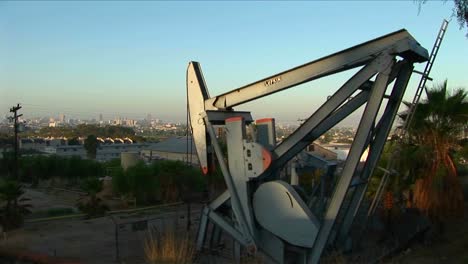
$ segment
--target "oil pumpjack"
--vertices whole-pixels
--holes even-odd
[[[413,64],[428,61],[428,52],[407,31],[403,29],[263,79],[214,97],[210,97],[199,62],[190,62],[187,71],[187,88],[190,119],[193,139],[202,171],[206,174],[213,169],[213,156],[215,156],[227,186],[227,190],[203,208],[196,240],[197,249],[201,250],[205,245],[214,246],[220,241],[222,232],[235,239],[234,249],[238,258],[242,249],[251,254],[260,251],[273,263],[318,263],[326,246],[348,240],[351,227],[364,196],[370,177],[378,161],[413,70]],[[290,184],[280,177],[280,170],[302,150],[361,106],[364,108],[350,151],[341,171],[337,176],[334,190],[324,206],[321,215],[316,213]],[[274,118],[265,118],[254,121],[250,112],[234,111],[234,107],[304,83],[345,71],[357,68],[356,73],[340,87],[292,134],[277,144]],[[221,147],[215,132],[215,126],[224,126],[226,132],[227,158]],[[336,220],[347,194],[352,188],[352,193],[345,217],[337,224]],[[255,140],[247,140],[246,129],[255,123]],[[368,150],[367,158],[359,165],[364,150]]]

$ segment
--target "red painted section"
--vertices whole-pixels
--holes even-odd
[[[206,175],[208,174],[208,168],[205,166],[203,166],[202,169],[203,174]]]
[[[240,115],[239,117],[235,117],[227,118],[225,121],[226,123],[231,122],[241,121],[243,119]]]
[[[271,165],[272,159],[271,153],[267,150],[266,149],[262,149],[263,166],[264,171],[265,170]]]
[[[256,120],[256,122],[257,124],[262,123],[271,122],[275,119],[273,118],[262,118],[264,119],[260,119]]]

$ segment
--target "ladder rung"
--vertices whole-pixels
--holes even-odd
[[[415,70],[413,70],[413,72],[421,75],[427,79],[431,81],[433,81],[433,79],[425,74],[425,73]]]
[[[444,19],[438,34],[432,50],[428,61],[427,62],[425,67],[424,72],[413,70],[413,72],[423,75],[420,81],[412,102],[412,103],[408,112],[408,118],[406,119],[402,133],[405,134],[405,133],[411,122],[413,117],[415,108],[421,97],[423,90],[425,90],[425,84],[427,80],[434,80],[428,76],[431,70],[439,49],[446,30],[448,25],[448,21]]]

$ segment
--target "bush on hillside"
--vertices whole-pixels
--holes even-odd
[[[116,169],[111,173],[114,192],[124,196],[136,198],[138,204],[144,204],[151,203],[157,200],[161,200],[165,202],[171,202],[184,200],[194,193],[200,193],[205,189],[206,185],[205,180],[200,171],[196,168],[187,165],[180,161],[166,161],[158,161],[148,165],[141,162],[136,165],[129,168],[125,171],[121,168]]]

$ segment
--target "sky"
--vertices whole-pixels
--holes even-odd
[[[430,52],[443,19],[451,19],[453,1],[429,1],[419,9],[415,1],[264,1],[199,2],[191,1],[128,1],[52,1],[48,2],[32,1],[0,1],[0,118],[9,115],[9,108],[17,103],[24,105],[21,111],[25,117],[66,115],[67,118],[97,118],[101,114],[107,119],[118,117],[143,118],[148,114],[166,120],[185,120],[186,100],[185,74],[189,61],[197,61],[201,64],[211,97],[220,94],[327,55],[403,28],[407,29],[418,42]],[[254,118],[275,117],[280,121],[291,122],[307,117],[349,78],[350,72],[305,84],[240,106],[237,110],[251,110]],[[435,85],[448,78],[449,87],[468,87],[468,41],[465,28],[461,30],[453,17],[432,70]],[[414,73],[404,98],[411,100],[420,77]],[[415,67],[422,72],[424,63]]]

